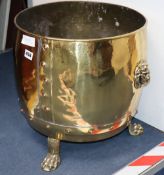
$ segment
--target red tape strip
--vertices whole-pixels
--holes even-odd
[[[164,146],[164,142],[163,142],[158,146]]]
[[[130,164],[127,166],[148,166],[153,165],[160,161],[160,160],[164,159],[164,156],[143,156],[141,157]]]

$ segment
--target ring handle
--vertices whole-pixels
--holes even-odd
[[[148,66],[149,65],[145,62],[147,61],[141,60],[137,65],[134,72],[134,86],[136,89],[146,86],[150,81],[150,72]]]

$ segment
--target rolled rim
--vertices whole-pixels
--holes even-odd
[[[88,1],[82,0],[84,1],[64,1],[52,2],[35,6],[28,8],[27,8],[23,10],[18,13],[17,14],[14,18],[14,23],[17,29],[21,30],[20,31],[33,37],[45,39],[50,40],[60,41],[77,42],[88,42],[104,40],[112,40],[121,38],[126,37],[127,37],[136,33],[146,28],[147,24],[147,19],[143,14],[136,10],[126,6],[122,5],[118,5],[118,4],[102,2],[94,1]],[[126,8],[135,12],[139,14],[145,21],[145,23],[139,28],[131,32],[114,36],[104,37],[80,39],[70,38],[66,38],[56,37],[46,36],[34,33],[31,32],[21,27],[17,22],[17,18],[23,13],[31,9],[38,7],[47,5],[60,3],[64,3],[65,2],[72,2],[89,2],[101,4],[113,5],[114,6]]]

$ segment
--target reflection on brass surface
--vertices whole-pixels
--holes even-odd
[[[27,113],[39,119],[59,125],[64,125],[70,127],[76,127],[83,133],[100,133],[107,132],[113,125],[116,121],[119,127],[126,123],[127,114],[135,113],[139,96],[140,90],[133,88],[134,70],[140,58],[136,54],[137,45],[136,44],[140,38],[139,33],[143,34],[144,30],[142,30],[136,35],[124,38],[115,39],[114,41],[109,40],[84,42],[68,42],[43,39],[44,40],[36,39],[40,47],[32,61],[27,60],[21,56],[16,58],[24,62],[25,66],[18,70],[23,76],[20,84],[24,105],[27,109]],[[49,44],[49,49],[45,51],[42,47],[45,43]],[[26,70],[26,64],[31,64],[32,69]],[[18,69],[22,64],[18,63]],[[25,46],[21,45],[23,51]],[[94,132],[99,130],[101,132]]]
[[[17,15],[15,19],[15,24],[18,29],[15,54],[18,88],[21,103],[21,107],[26,115],[29,122],[35,129],[53,139],[82,142],[87,141],[96,141],[110,137],[120,132],[128,126],[131,119],[136,113],[143,85],[147,84],[150,78],[149,71],[146,62],[146,20],[141,14],[131,9],[124,7],[105,3],[87,2],[56,2],[27,9]],[[50,170],[56,167],[56,157],[48,155],[41,167],[46,170]],[[34,54],[30,60],[25,53],[25,49]],[[23,35],[27,36],[30,38],[22,43]],[[54,161],[53,165],[49,164]]]

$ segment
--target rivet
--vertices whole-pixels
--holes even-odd
[[[35,111],[37,114],[40,110],[40,107],[37,105],[35,109]]]
[[[46,125],[46,128],[50,128],[50,125]]]
[[[34,117],[31,115],[29,115],[29,120],[32,121]]]
[[[43,80],[46,84],[48,81],[48,80],[45,76]]]
[[[21,107],[20,112],[24,112],[24,109],[22,108]]]
[[[46,66],[46,62],[44,61],[43,61],[39,64],[41,64],[41,66],[45,67]]]
[[[44,109],[46,111],[50,111],[50,108],[45,106]]]
[[[39,94],[43,97],[46,97],[47,96],[45,92],[42,90],[41,89],[41,94]]]
[[[43,43],[43,48],[46,49],[50,48],[49,47],[49,45],[45,43],[44,45]]]
[[[31,117],[28,119],[31,121],[34,119]]]
[[[66,128],[65,131],[66,133],[70,133],[71,131],[71,129],[70,128]]]

